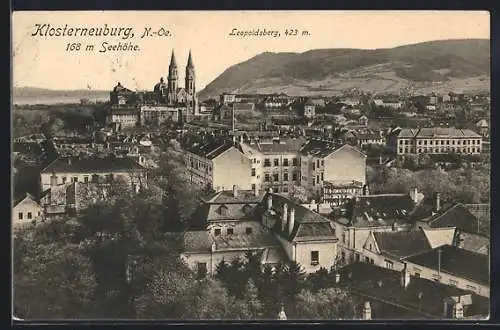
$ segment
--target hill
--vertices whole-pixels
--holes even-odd
[[[284,92],[291,95],[308,94],[336,95],[347,89],[356,88],[374,93],[397,92],[411,85],[414,90],[426,92],[437,88],[441,90],[479,91],[489,90],[490,80],[490,41],[485,39],[434,41],[385,49],[368,50],[358,49],[322,49],[312,50],[302,53],[276,53],[266,52],[258,55],[244,62],[231,66],[209,84],[200,93],[200,98],[204,99],[218,95],[224,92],[243,93],[267,93]]]

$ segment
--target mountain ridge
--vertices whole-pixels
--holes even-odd
[[[314,49],[299,53],[284,52],[280,53],[264,52],[240,63],[231,66],[206,86],[199,94],[200,99],[214,97],[224,92],[239,93],[277,93],[284,92],[291,95],[307,95],[312,93],[337,94],[346,89],[356,88],[376,93],[381,92],[397,92],[409,86],[416,91],[437,88],[456,90],[489,90],[490,60],[490,41],[486,39],[450,39],[424,42],[390,48],[370,49],[339,48],[331,49]]]

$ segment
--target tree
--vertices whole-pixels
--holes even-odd
[[[322,289],[315,293],[307,290],[303,290],[296,296],[296,317],[300,319],[319,319],[326,320],[347,319],[352,319],[356,317],[356,304],[347,291],[337,288],[330,288],[326,289]]]
[[[206,319],[217,320],[232,319],[236,318],[237,313],[235,310],[235,299],[228,292],[221,282],[209,278],[208,280],[197,282],[184,304],[185,312],[182,318],[187,319]]]
[[[263,305],[259,298],[258,290],[254,283],[252,279],[249,279],[245,287],[245,290],[243,294],[243,298],[237,302],[237,306],[236,308],[240,319],[252,320],[261,319],[263,315],[264,306]]]
[[[24,319],[88,318],[96,315],[93,307],[94,295],[96,287],[96,281],[90,260],[78,247],[59,243],[41,244],[35,241],[23,240],[24,248],[15,250],[20,254],[15,255],[14,292],[14,315]]]

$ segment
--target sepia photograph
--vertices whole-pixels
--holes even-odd
[[[97,320],[229,321],[444,320],[488,320],[490,316],[490,127],[491,123],[490,70],[490,13],[485,11],[14,11],[11,22],[12,73],[11,136],[12,319],[24,321]]]

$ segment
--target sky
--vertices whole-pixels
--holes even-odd
[[[17,87],[36,87],[63,90],[86,89],[111,90],[118,82],[132,90],[150,90],[163,76],[166,80],[172,50],[174,50],[179,70],[179,82],[183,87],[184,71],[188,54],[191,49],[196,72],[196,88],[201,90],[229,67],[249,59],[263,52],[302,52],[313,49],[328,48],[356,48],[367,49],[386,48],[434,40],[480,38],[490,39],[490,17],[488,11],[266,11],[182,11],[172,12],[164,11],[140,12],[136,11],[56,12],[37,12],[14,12],[12,19],[13,85]],[[131,28],[134,34],[133,38],[125,40],[119,37],[65,36],[33,36],[37,30],[37,25],[49,24],[54,28],[85,28],[116,27]],[[103,41],[111,45],[130,42],[139,47],[139,51],[101,52]],[[257,29],[280,32],[280,36],[230,36],[233,30],[244,31]],[[146,28],[160,32],[170,30],[171,36],[152,36],[140,38]],[[68,44],[81,43],[81,51],[67,51]],[[285,35],[286,30],[298,30],[297,36]],[[88,45],[94,45],[94,50],[86,50]],[[302,31],[307,31],[308,35],[302,35]]]

